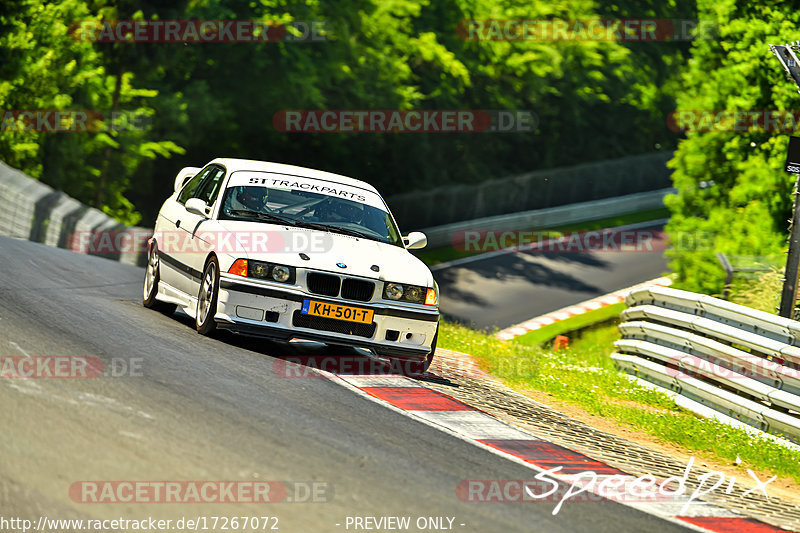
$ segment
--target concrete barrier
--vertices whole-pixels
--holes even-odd
[[[80,236],[98,232],[107,232],[111,235],[128,234],[137,235],[141,241],[142,232],[152,232],[152,229],[125,226],[99,210],[85,205],[60,191],[56,191],[50,187],[1,162],[0,163],[0,202],[4,206],[0,211],[0,235],[24,239],[56,247],[72,249],[77,252],[94,253],[86,246],[80,247]],[[144,266],[147,255],[139,247],[96,254],[132,265]]]

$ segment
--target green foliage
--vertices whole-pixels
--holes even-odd
[[[671,166],[675,169],[673,178],[679,194],[668,198],[667,204],[673,215],[667,229],[674,244],[671,266],[678,274],[678,287],[708,293],[721,293],[725,275],[715,256],[715,252],[738,255],[768,255],[780,253],[786,246],[787,221],[791,212],[792,176],[783,172],[788,136],[752,129],[748,131],[692,131],[680,144]],[[719,38],[696,40],[692,49],[692,57],[682,77],[683,92],[678,96],[678,110],[795,110],[799,98],[794,83],[786,81],[778,62],[768,51],[767,44],[796,41],[799,15],[795,9],[763,6],[736,0],[713,1],[701,0],[698,4],[700,17],[710,22],[719,31]]]
[[[532,346],[537,346],[553,339],[558,335],[564,334],[569,337],[580,335],[580,330],[594,325],[600,323],[605,323],[618,318],[620,314],[626,307],[625,303],[620,302],[583,313],[528,332],[514,339],[516,343],[526,344]]]
[[[115,56],[112,50],[86,40],[77,39],[70,26],[75,22],[97,18],[86,1],[68,0],[44,4],[31,0],[4,4],[0,10],[0,77],[0,109],[39,112],[63,110],[86,111],[102,120],[88,122],[84,131],[60,132],[36,131],[20,122],[18,127],[0,132],[0,159],[85,202],[95,206],[126,224],[140,223],[141,215],[125,195],[132,185],[132,176],[143,160],[183,153],[183,148],[170,141],[161,141],[143,125],[154,113],[148,102],[157,96],[157,91],[136,88],[133,75],[124,62]],[[106,14],[115,19],[116,10],[105,8]]]
[[[733,280],[731,292],[730,301],[766,312],[776,314],[779,307],[781,291],[783,282],[783,271],[778,269],[774,269],[760,274],[754,279]]]
[[[508,342],[500,341],[490,335],[445,322],[440,325],[439,346],[473,355],[483,369],[520,391],[544,393],[551,399],[565,402],[581,408],[592,415],[611,420],[623,426],[652,435],[661,441],[681,446],[686,453],[717,462],[730,464],[739,459],[743,462],[740,468],[762,468],[775,474],[800,481],[800,452],[769,439],[710,419],[701,418],[681,408],[671,399],[657,391],[639,385],[615,367],[610,355],[614,350],[613,342],[620,337],[616,326],[601,326],[583,331],[581,336],[571,342],[568,349],[557,351],[544,347],[535,347],[516,339]]]
[[[678,136],[665,127],[664,115],[673,108],[678,71],[688,50],[687,43],[625,43],[610,41],[468,41],[459,36],[458,24],[469,19],[546,19],[672,17],[694,18],[694,0],[673,0],[642,8],[639,1],[600,6],[592,0],[570,2],[467,0],[342,0],[334,3],[315,0],[195,0],[163,4],[125,0],[57,0],[41,5],[33,0],[24,0],[0,8],[0,99],[5,109],[77,109],[124,110],[151,118],[150,127],[124,131],[104,130],[82,134],[4,133],[0,137],[0,158],[88,203],[101,206],[127,222],[135,221],[140,210],[147,224],[170,189],[172,178],[182,166],[198,166],[217,156],[263,159],[329,170],[365,179],[388,195],[400,190],[425,189],[443,184],[476,182],[525,171],[673,148]],[[468,109],[533,111],[539,119],[536,131],[498,134],[436,133],[284,133],[271,125],[277,111],[300,109]],[[246,20],[323,22],[324,42],[161,43],[85,42],[69,36],[69,24],[83,20],[128,20],[133,19]]]
[[[216,156],[263,159],[329,170],[366,179],[390,196],[395,191],[453,183],[477,182],[514,173],[574,163],[576,152],[587,162],[674,147],[677,136],[664,127],[664,115],[674,104],[670,91],[688,46],[675,43],[638,45],[607,41],[464,41],[456,29],[467,19],[642,17],[642,7],[635,1],[602,8],[590,0],[566,3],[474,0],[343,0],[339,2],[261,0],[196,0],[161,5],[123,0],[58,0],[41,5],[33,0],[24,0],[0,8],[0,101],[5,109],[65,109],[124,110],[152,119],[150,127],[121,131],[107,129],[79,134],[25,132],[0,134],[0,158],[90,204],[101,206],[126,222],[136,222],[140,210],[147,224],[170,189],[173,175],[183,166],[197,166]],[[536,131],[501,134],[459,134],[283,133],[271,125],[276,112],[295,109],[500,109],[533,111],[540,119]],[[70,24],[84,20],[127,20],[131,19],[321,21],[327,41],[314,42],[208,43],[105,43],[73,39],[69,32]],[[647,17],[693,16],[694,2],[676,0],[648,8]]]

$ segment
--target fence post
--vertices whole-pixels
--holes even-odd
[[[796,174],[796,180],[793,195],[794,199],[793,204],[793,214],[791,224],[788,252],[783,286],[779,311],[779,315],[783,317],[792,319],[794,314],[794,309],[797,296],[798,268],[800,265],[800,202],[798,202],[798,187],[800,187],[800,174]]]

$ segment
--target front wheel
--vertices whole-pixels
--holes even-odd
[[[149,250],[143,286],[143,298],[142,302],[144,307],[157,310],[168,315],[172,314],[176,309],[176,305],[159,301],[156,297],[158,293],[158,287],[160,279],[160,267],[157,246],[154,240]]]
[[[196,329],[200,334],[208,336],[216,329],[216,323],[214,319],[217,308],[220,274],[218,260],[212,256],[207,263],[202,276],[197,302],[196,319]]]

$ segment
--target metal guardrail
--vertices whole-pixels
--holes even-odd
[[[557,206],[581,203],[671,187],[671,170],[666,164],[674,155],[672,151],[657,152],[569,166],[546,169],[469,184],[451,184],[425,190],[416,190],[387,196],[386,200],[403,231],[434,227],[507,214],[541,210]]]
[[[511,231],[535,228],[547,228],[579,223],[641,211],[663,208],[665,195],[677,193],[677,189],[665,188],[657,190],[547,208],[463,221],[444,225],[419,229],[427,235],[429,248],[452,246],[464,243],[463,231],[507,230]]]
[[[800,443],[800,322],[795,321],[708,296],[664,287],[652,286],[633,290],[625,297],[628,308],[622,314],[620,328],[623,337],[616,343],[617,352],[611,355],[617,367],[657,386],[691,399],[722,414],[753,426],[765,432],[782,436]]]

